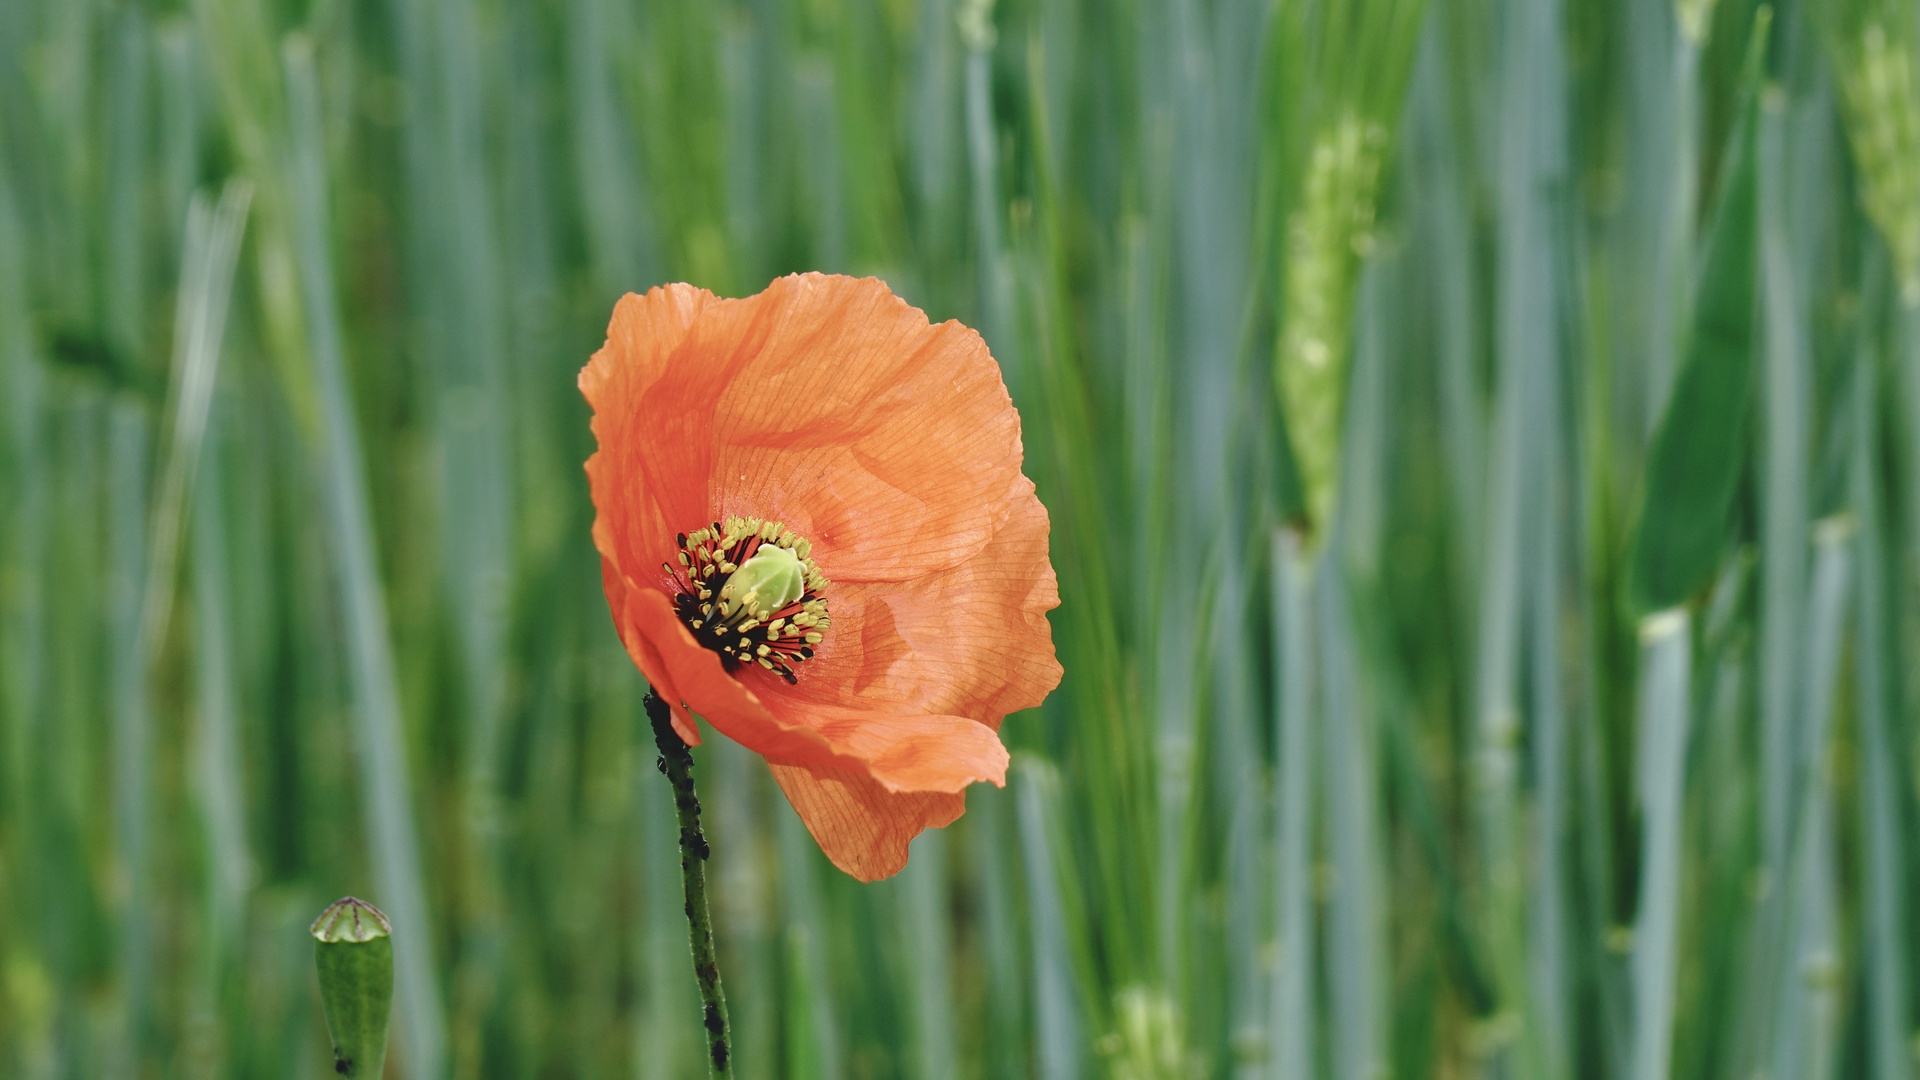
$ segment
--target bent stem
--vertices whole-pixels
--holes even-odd
[[[693,761],[690,749],[671,726],[669,706],[650,689],[643,701],[660,754],[655,764],[671,783],[678,821],[685,903],[694,968],[702,1002],[703,1021],[709,1053],[710,1077],[729,1077],[733,1075],[728,1035],[727,1009],[716,960],[712,923],[706,891],[704,863],[711,853],[700,826],[700,807],[691,773]]]

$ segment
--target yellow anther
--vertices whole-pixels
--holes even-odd
[[[780,521],[738,515],[676,538],[693,595],[678,597],[683,617],[704,644],[734,663],[757,661],[792,682],[793,674],[786,665],[810,658],[830,623],[824,591],[831,582],[810,559],[811,544]]]

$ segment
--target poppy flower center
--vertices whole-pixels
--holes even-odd
[[[676,586],[675,611],[699,644],[719,653],[729,673],[744,664],[756,664],[795,684],[794,665],[811,658],[831,623],[823,593],[829,583],[810,557],[810,542],[790,531],[784,523],[750,517],[732,517],[690,534],[678,534],[678,566],[663,564]]]

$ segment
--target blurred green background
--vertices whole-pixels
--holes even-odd
[[[740,1076],[755,1078],[1788,1078],[1913,1076],[1920,617],[1920,8],[1901,0],[1271,0],[0,0],[0,1071],[10,1077],[322,1077],[330,1066],[305,926],[342,893],[374,900],[394,918],[399,978],[392,1075],[411,1079],[702,1075],[670,805],[600,589],[582,462],[593,446],[574,379],[622,292],[682,278],[736,296],[800,268],[880,275],[910,302],[983,331],[1022,411],[1029,467],[1053,516],[1062,688],[1003,729],[1017,760],[1006,789],[975,788],[960,823],[921,837],[902,876],[864,887],[828,867],[753,756],[715,737],[699,753]]]

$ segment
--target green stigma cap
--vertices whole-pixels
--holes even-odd
[[[769,615],[799,599],[804,593],[806,576],[804,564],[792,549],[764,542],[754,554],[730,575],[720,594],[723,611],[730,614],[743,604],[754,617]]]
[[[383,1071],[393,986],[393,954],[390,922],[374,905],[348,896],[329,906],[312,925],[317,973],[324,1011],[335,1054],[334,1072],[345,1077],[379,1078]]]

